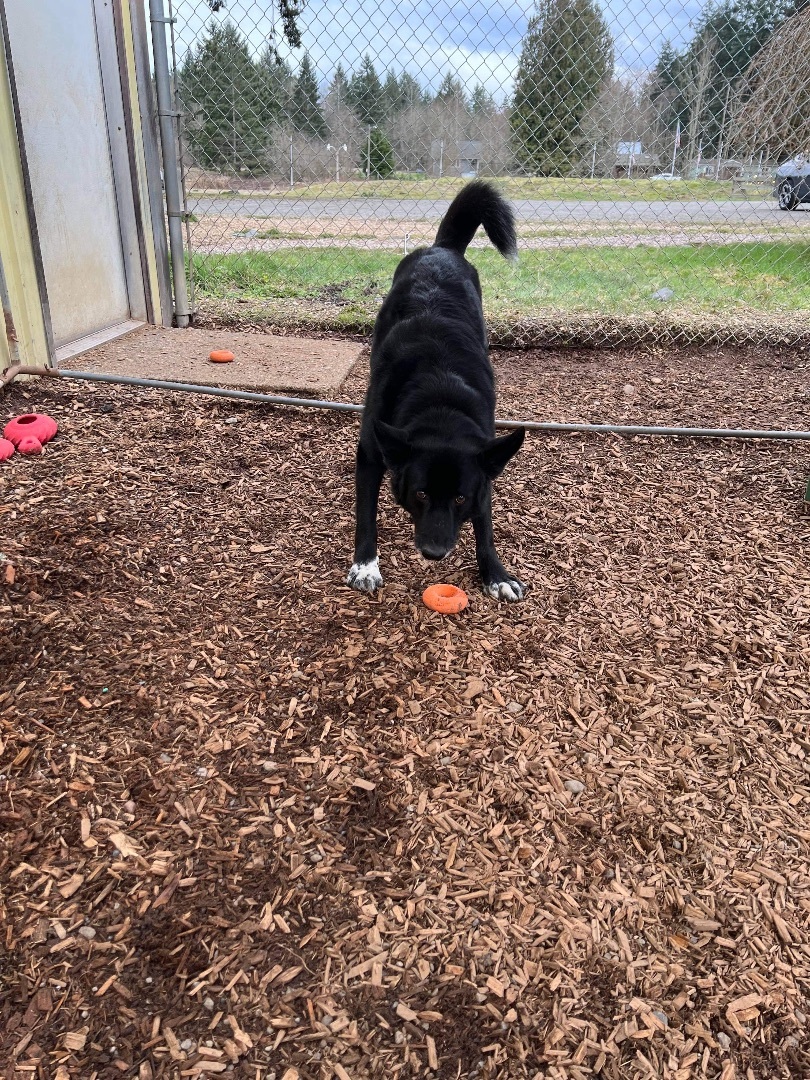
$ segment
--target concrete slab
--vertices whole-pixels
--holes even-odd
[[[337,391],[361,353],[361,344],[332,339],[319,339],[248,333],[222,330],[180,329],[147,326],[70,358],[60,367],[132,376],[316,396],[324,396]],[[236,358],[232,363],[212,363],[208,356],[212,350],[231,350]]]

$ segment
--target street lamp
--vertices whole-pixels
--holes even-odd
[[[336,182],[340,182],[340,174],[339,155],[341,148],[345,153],[348,149],[347,144],[337,145],[333,147],[329,142],[327,145],[327,150],[335,150],[336,159],[335,168],[335,178]]]

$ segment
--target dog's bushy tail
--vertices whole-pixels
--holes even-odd
[[[517,243],[514,214],[510,206],[491,183],[475,180],[465,186],[452,202],[439,227],[434,246],[447,248],[463,255],[474,236],[479,226],[483,226],[490,240],[501,254],[512,262],[517,260]]]

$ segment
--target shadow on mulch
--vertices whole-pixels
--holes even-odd
[[[470,593],[470,608],[444,619],[420,604],[428,573],[417,560],[404,521],[385,494],[381,515],[382,595],[364,598],[343,586],[352,533],[352,466],[358,419],[127,390],[44,383],[13,386],[8,411],[39,409],[58,417],[61,432],[40,459],[14,457],[0,469],[0,883],[3,920],[0,962],[0,1057],[8,1074],[56,1079],[238,1076],[298,1080],[405,1077],[793,1078],[810,1072],[806,1040],[810,959],[809,518],[802,509],[808,449],[797,444],[532,437],[496,489],[496,535],[504,561],[532,585],[523,605],[499,605],[480,594],[469,537],[441,570]],[[677,353],[495,353],[503,416],[800,428],[806,421],[807,356],[693,351]],[[342,392],[357,401],[365,380],[358,363]]]

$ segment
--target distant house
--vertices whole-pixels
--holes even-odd
[[[474,177],[478,175],[479,166],[481,154],[481,143],[477,141],[466,141],[459,144],[459,159],[458,164],[460,173],[462,177]]]
[[[431,171],[433,176],[449,176],[472,177],[477,176],[480,168],[481,148],[481,143],[477,141],[463,140],[442,140],[438,139],[431,142]]]
[[[704,158],[689,171],[690,177],[694,179],[708,179],[729,180],[742,176],[745,169],[743,163],[735,159],[723,159],[719,161],[715,158]]]
[[[632,142],[617,142],[612,175],[616,178],[644,177],[654,175],[659,169],[659,162],[654,156],[644,151],[641,141]]]

